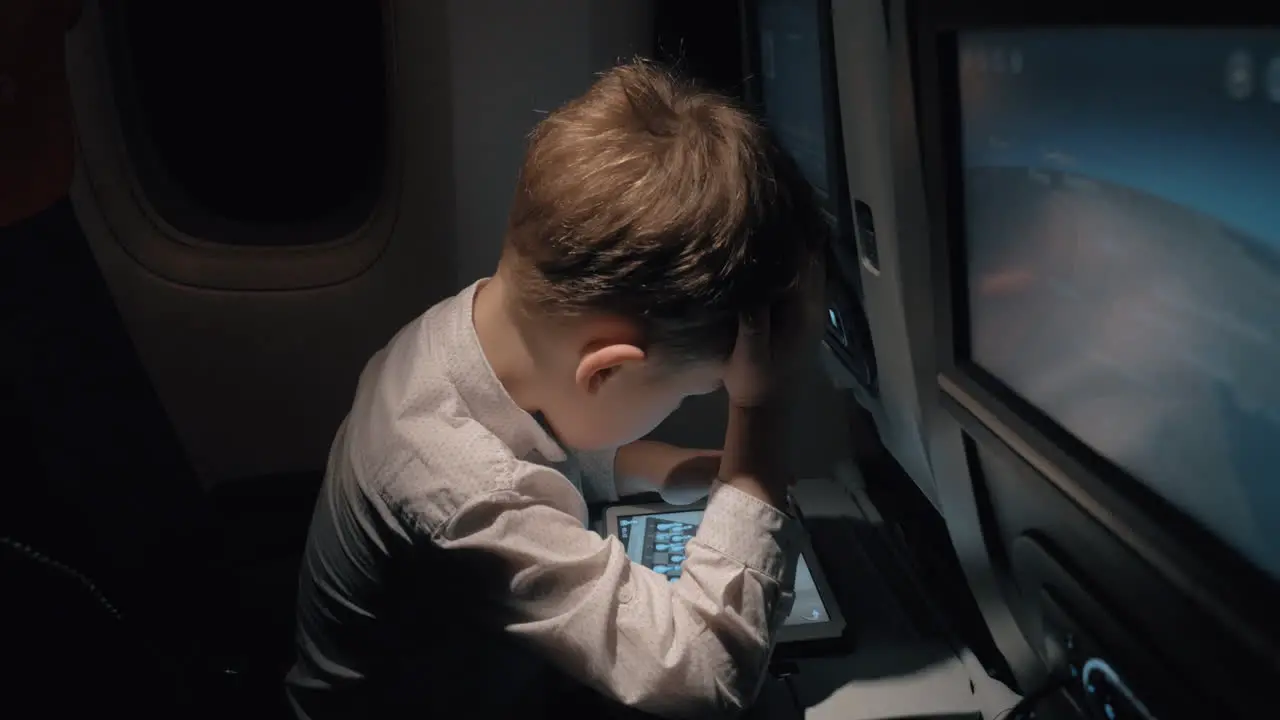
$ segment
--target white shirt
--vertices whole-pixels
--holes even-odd
[[[625,704],[659,714],[685,716],[727,713],[753,701],[764,675],[776,630],[790,611],[799,529],[786,514],[730,486],[713,485],[701,527],[687,546],[681,579],[674,581],[629,561],[621,542],[587,530],[587,500],[614,500],[613,452],[567,454],[533,417],[514,404],[484,357],[473,326],[472,307],[477,284],[440,303],[400,331],[363,371],[352,410],[334,440],[300,575],[297,634],[298,658],[286,681],[290,702],[301,718],[413,716],[424,712],[446,717],[537,717],[555,687],[553,677],[572,677]]]

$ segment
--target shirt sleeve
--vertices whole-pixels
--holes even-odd
[[[511,618],[506,630],[530,643],[563,671],[627,705],[665,716],[704,716],[736,713],[752,703],[764,677],[776,632],[791,609],[799,529],[795,521],[777,509],[727,485],[714,485],[700,528],[687,545],[681,578],[675,581],[630,561],[617,538],[603,538],[584,528],[576,494],[563,476],[547,468],[520,462],[510,487],[475,496],[461,506],[436,534],[436,543],[447,549],[478,551],[501,559]]]

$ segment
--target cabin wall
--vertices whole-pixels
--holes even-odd
[[[377,260],[359,275],[338,284],[307,290],[234,291],[199,288],[168,279],[135,257],[120,238],[160,232],[141,220],[144,210],[134,197],[112,191],[127,180],[108,167],[121,149],[101,105],[101,14],[96,3],[87,3],[85,21],[69,36],[69,69],[83,155],[73,194],[77,212],[141,357],[203,484],[322,468],[334,431],[347,410],[363,363],[409,319],[493,268],[524,137],[539,117],[536,111],[557,106],[585,88],[594,74],[620,57],[649,52],[652,16],[644,0],[522,2],[518,0],[458,0],[446,3],[395,0],[393,8],[401,174],[394,230]],[[253,254],[243,254],[237,262],[254,263]]]
[[[606,2],[599,0],[558,0],[533,3],[514,0],[455,1],[449,3],[450,64],[454,167],[452,172],[457,244],[456,281],[461,286],[490,273],[496,264],[508,205],[528,133],[541,115],[584,91],[596,74],[626,57],[651,54],[653,30],[652,3],[641,0]]]

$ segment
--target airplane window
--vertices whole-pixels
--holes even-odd
[[[1280,58],[1280,33],[1274,30],[1062,29],[962,34],[959,50],[971,358],[1100,454],[1122,467],[1271,573],[1280,577],[1280,280]]]
[[[136,0],[103,5],[111,51],[112,75],[132,164],[152,206],[174,227],[199,239],[236,244],[297,245],[329,241],[356,230],[368,217],[381,192],[388,124],[382,3],[359,0],[256,2],[248,0]],[[270,231],[242,232],[247,225]]]

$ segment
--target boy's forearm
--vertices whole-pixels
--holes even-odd
[[[787,504],[787,484],[784,474],[782,443],[781,410],[769,405],[745,407],[730,404],[724,449],[720,470],[721,481],[778,508],[785,508]]]
[[[646,492],[666,492],[677,486],[709,485],[716,478],[721,451],[687,449],[656,441],[641,440],[629,444],[618,449],[615,459],[615,485],[619,497]]]

